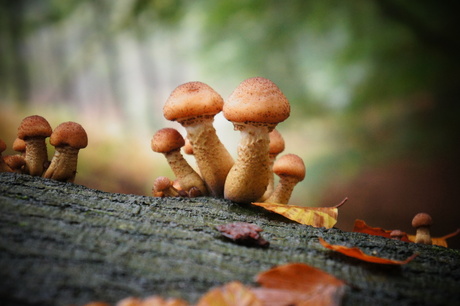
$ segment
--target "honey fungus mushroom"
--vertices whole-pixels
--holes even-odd
[[[279,176],[280,180],[273,193],[265,202],[274,203],[287,204],[291,196],[293,190],[296,184],[304,179],[306,171],[305,166],[302,159],[298,156],[294,154],[286,154],[277,160],[274,164],[273,168],[273,172]]]
[[[48,162],[48,154],[45,139],[51,135],[52,129],[47,120],[41,116],[33,115],[34,116],[29,116],[23,119],[18,129],[17,137],[25,142],[26,146],[25,157],[25,172],[33,176],[41,176],[46,169],[45,168]]]
[[[271,176],[271,165],[269,157],[269,133],[275,128],[278,123],[287,119],[290,113],[290,106],[288,100],[277,86],[270,80],[260,77],[244,80],[233,92],[224,104],[223,110],[225,118],[233,123],[235,130],[241,131],[241,139],[238,145],[237,154],[237,160],[228,174],[225,184],[224,198],[241,203],[249,203],[257,200],[265,193]]]
[[[164,117],[169,120],[178,122],[186,129],[188,138],[192,146],[195,159],[201,175],[207,187],[208,192],[215,197],[222,197],[226,177],[233,164],[233,159],[226,149],[220,141],[213,126],[214,116],[222,110],[223,104],[223,100],[221,96],[209,86],[200,82],[188,82],[177,87],[170,95],[165,104],[163,109]]]
[[[278,130],[275,129],[269,133],[269,141],[270,139],[269,148],[269,152],[270,168],[273,169],[273,165],[275,161],[277,156],[285,149],[285,143],[283,138],[281,134]],[[274,175],[273,170],[270,176],[268,185],[264,194],[258,201],[262,202],[266,199],[273,193],[274,189]]]
[[[43,177],[66,182],[74,182],[76,174],[79,150],[86,147],[88,143],[87,133],[80,124],[73,122],[65,122],[57,126],[51,135],[49,143],[55,147],[55,153],[48,168],[44,174]]]
[[[191,188],[196,187],[199,189],[202,195],[206,195],[207,191],[206,187],[202,179],[183,157],[179,149],[185,145],[185,141],[181,134],[176,129],[170,128],[164,128],[155,133],[151,141],[151,147],[153,151],[164,154],[182,189],[188,192]]]

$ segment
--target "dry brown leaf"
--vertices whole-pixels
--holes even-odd
[[[419,254],[414,254],[405,260],[401,261],[378,257],[365,254],[362,250],[356,247],[348,247],[341,245],[333,245],[328,243],[321,238],[319,238],[319,242],[325,247],[332,250],[339,252],[344,255],[358,259],[364,261],[372,263],[392,265],[402,265],[408,263],[415,258]]]
[[[337,223],[338,211],[338,207],[344,204],[347,199],[346,199],[339,204],[333,207],[306,207],[274,203],[251,203],[254,205],[262,207],[268,210],[276,213],[282,215],[287,218],[302,224],[316,227],[320,227],[331,228]]]
[[[300,263],[294,263],[276,267],[257,275],[256,280],[262,287],[253,289],[253,291],[262,302],[266,305],[339,305],[343,296],[345,285],[342,281],[327,273],[313,267]]]
[[[197,306],[261,306],[263,305],[257,297],[250,289],[239,282],[235,281],[227,284],[221,287],[215,288],[207,292],[198,302]]]
[[[368,225],[362,220],[356,219],[354,225],[353,232],[357,232],[389,238],[391,238],[390,236],[391,230],[387,230],[380,228],[376,227],[372,227]],[[446,240],[459,234],[460,233],[460,229],[458,229],[454,232],[441,237],[432,237],[432,244],[438,246],[449,247]],[[405,234],[401,239],[401,241],[410,242],[415,242],[415,235],[409,235]]]

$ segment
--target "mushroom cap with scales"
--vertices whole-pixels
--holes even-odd
[[[81,149],[86,147],[88,143],[87,133],[81,125],[77,123],[71,121],[62,123],[57,127],[55,129],[52,134],[50,138],[50,144],[56,147],[68,145],[69,146],[76,149]]]
[[[185,143],[185,141],[181,134],[175,129],[171,128],[164,128],[155,133],[151,141],[151,147],[154,152],[163,153],[167,153],[176,150],[180,149]]]
[[[275,83],[263,77],[254,77],[243,81],[233,92],[224,104],[223,111],[226,119],[235,123],[260,123],[270,125],[275,125],[283,121],[289,117],[290,113],[290,106],[288,100]]]
[[[224,103],[223,99],[216,91],[206,84],[201,82],[188,82],[177,87],[170,95],[163,108],[164,117],[169,120],[173,121],[202,116],[213,116],[221,111]]]
[[[286,154],[277,160],[274,164],[273,168],[273,172],[280,176],[287,176],[295,178],[299,181],[301,181],[305,178],[306,170],[305,166],[302,159],[298,156],[294,154]]]
[[[27,117],[23,119],[19,127],[18,128],[17,137],[24,140],[29,137],[45,137],[43,138],[49,137],[52,133],[52,129],[50,125],[46,119],[38,115],[33,115]]]

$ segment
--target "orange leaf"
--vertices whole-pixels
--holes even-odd
[[[151,296],[143,299],[135,297],[129,297],[119,301],[116,305],[117,306],[186,306],[189,304],[183,300],[179,299],[172,298],[166,299],[166,300],[159,296]]]
[[[203,296],[199,299],[197,306],[230,306],[234,305],[249,306],[261,306],[262,304],[255,294],[250,290],[252,289],[246,287],[240,282],[235,281],[225,285],[221,287],[215,288],[209,291]]]
[[[448,247],[447,241],[446,240],[459,234],[460,233],[460,229],[457,229],[457,230],[451,233],[441,237],[432,237],[432,245],[442,246],[444,247]],[[415,235],[408,235],[408,240],[409,238],[410,242],[415,242]]]
[[[276,305],[339,305],[344,292],[344,282],[327,273],[302,263],[294,263],[276,267],[270,270],[261,273],[257,275],[256,280],[262,287],[253,289],[253,291],[259,298],[263,304]]]
[[[406,264],[415,258],[419,254],[414,254],[403,261],[394,260],[368,255],[362,252],[360,248],[354,247],[348,247],[340,245],[332,245],[328,243],[321,238],[319,238],[319,242],[325,247],[332,250],[339,252],[347,256],[362,260],[368,262],[382,264],[397,265],[401,265]]]
[[[362,220],[356,219],[354,225],[353,232],[357,232],[364,233],[372,235],[385,237],[391,239],[390,235],[391,231],[376,227],[371,227],[368,225]],[[410,239],[408,235],[404,235],[401,239],[401,241],[410,242]]]
[[[336,224],[338,215],[338,207],[344,204],[347,199],[346,199],[339,204],[333,207],[306,207],[282,204],[274,203],[251,203],[254,205],[262,207],[268,210],[284,216],[285,217],[292,220],[305,225],[310,225],[315,227],[319,227],[332,228]]]

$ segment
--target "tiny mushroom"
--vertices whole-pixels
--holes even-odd
[[[73,122],[64,122],[55,128],[50,138],[50,142],[55,148],[55,153],[48,168],[42,177],[67,182],[74,182],[77,166],[79,150],[86,147],[88,143],[87,133],[80,124]]]
[[[432,241],[430,233],[430,227],[432,224],[432,219],[430,215],[426,213],[417,213],[419,214],[415,215],[412,221],[412,225],[416,230],[415,243],[418,243],[430,245],[432,244]]]
[[[2,158],[2,153],[6,150],[6,146],[5,142],[1,139],[0,140],[0,172],[12,172],[12,170],[9,165],[5,163],[3,156]]]
[[[160,176],[154,180],[152,191],[153,196],[158,197],[176,197],[180,196],[180,195],[177,189],[173,187],[173,183],[169,178],[162,176]]]
[[[269,133],[269,137],[270,141],[269,146],[269,150],[270,168],[273,169],[273,165],[275,161],[277,156],[285,149],[285,144],[284,140],[282,136],[278,130],[275,129]],[[263,196],[258,201],[262,202],[266,199],[273,193],[274,189],[274,174],[272,170],[267,188]]]
[[[13,172],[22,173],[23,169],[23,168],[25,165],[25,160],[23,156],[19,155],[8,155],[3,157],[4,162],[6,163]]]
[[[216,197],[222,197],[226,177],[233,164],[233,159],[226,149],[220,141],[213,126],[214,116],[222,110],[223,104],[223,100],[221,96],[209,86],[200,82],[188,82],[177,87],[170,95],[165,104],[163,109],[164,117],[169,120],[178,122],[186,128],[188,138],[192,146],[195,159],[201,175],[207,187],[209,193]]]
[[[19,153],[23,156],[25,156],[26,148],[26,144],[24,140],[19,138],[16,138],[14,141],[12,146],[13,150]]]
[[[171,128],[164,128],[155,133],[151,141],[151,147],[153,151],[164,154],[182,189],[188,192],[192,187],[196,187],[200,190],[202,195],[206,195],[207,191],[206,187],[202,179],[183,157],[180,151],[181,148],[185,143],[183,136],[175,129]]]
[[[293,190],[296,184],[304,179],[306,171],[305,166],[302,159],[298,156],[294,154],[286,154],[277,160],[274,164],[273,168],[273,172],[279,176],[280,180],[272,195],[264,202],[271,203],[287,204],[291,196]]]
[[[26,166],[25,167],[25,172],[34,176],[41,176],[46,169],[46,165],[48,162],[48,157],[45,139],[51,135],[52,129],[47,120],[41,116],[33,115],[23,119],[18,129],[17,137],[25,141],[26,146],[25,157]]]
[[[397,240],[401,240],[406,234],[406,233],[400,230],[396,229],[390,232],[390,237],[393,239]]]
[[[270,80],[260,77],[244,80],[233,92],[224,104],[223,111],[226,119],[233,122],[235,130],[241,131],[241,139],[239,143],[237,152],[238,156],[226,179],[224,197],[229,200],[241,203],[249,203],[258,200],[265,192],[272,174],[269,156],[269,133],[275,128],[278,123],[287,119],[290,113],[290,106],[288,100],[277,86]]]

